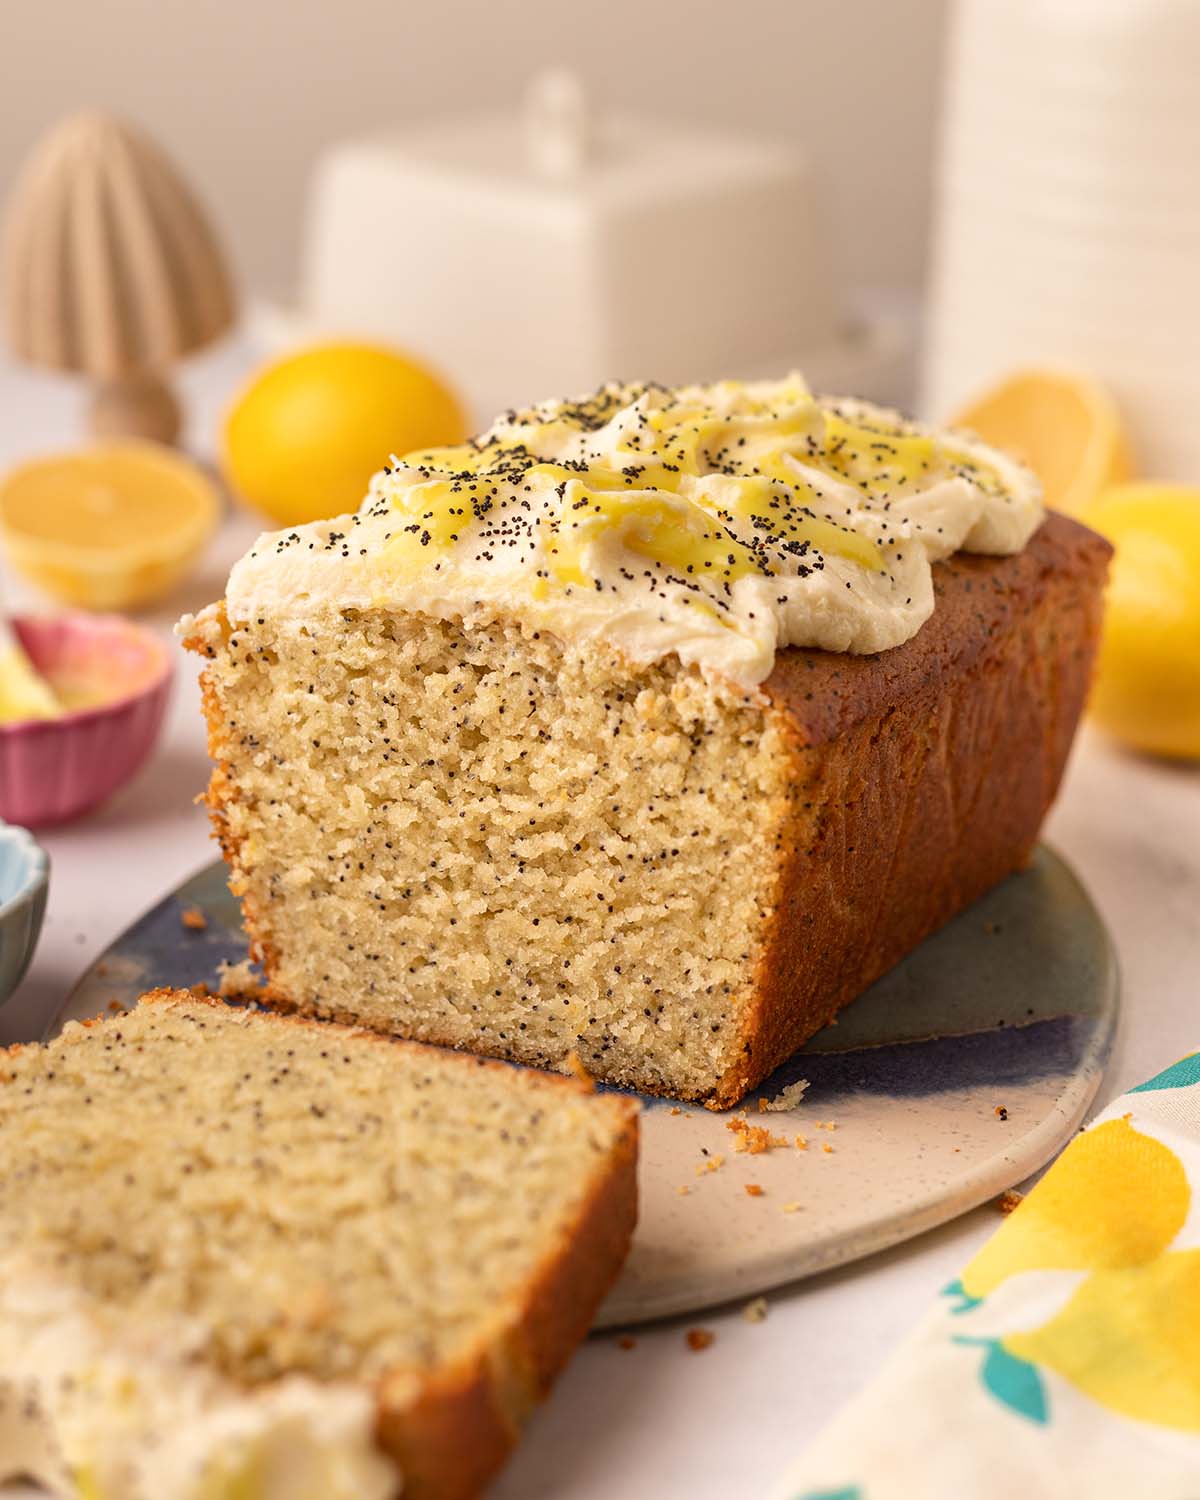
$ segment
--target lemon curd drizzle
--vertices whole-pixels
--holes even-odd
[[[470,524],[505,510],[545,546],[546,558],[530,588],[540,600],[553,588],[601,587],[593,561],[602,549],[619,548],[689,582],[703,580],[721,589],[751,572],[769,576],[818,567],[830,552],[872,572],[887,569],[886,541],[830,513],[828,485],[846,487],[861,512],[887,511],[890,498],[956,473],[992,490],[1000,480],[953,445],[897,419],[856,419],[835,402],[820,402],[795,382],[787,382],[765,401],[732,381],[709,388],[713,401],[679,400],[657,387],[606,388],[587,400],[513,413],[488,436],[458,446],[411,453],[390,472],[406,482],[390,489],[391,505],[408,520],[391,541],[395,561],[426,567],[461,543]],[[589,445],[588,436],[604,432],[605,441]]]
[[[357,514],[263,538],[235,569],[226,598],[238,610],[278,609],[308,620],[332,604],[426,614],[442,619],[515,621],[573,644],[598,640],[636,662],[676,657],[683,666],[757,692],[780,650],[793,645],[854,654],[888,650],[913,637],[936,606],[932,566],[957,550],[996,555],[1020,551],[1043,517],[1040,489],[1030,472],[966,432],[938,432],[865,402],[812,396],[798,377],[781,381],[694,386],[610,385],[586,397],[509,412],[481,437],[458,446],[413,452],[376,475]]]

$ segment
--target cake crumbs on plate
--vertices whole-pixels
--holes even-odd
[[[789,1144],[789,1138],[785,1135],[775,1133],[765,1126],[751,1125],[743,1114],[726,1121],[726,1128],[734,1134],[734,1151],[739,1153],[756,1154],[767,1152],[777,1146],[785,1146]]]
[[[251,960],[247,959],[237,963],[223,962],[218,966],[219,982],[218,993],[222,999],[257,999],[262,989],[261,981],[256,974]]]
[[[206,932],[208,925],[208,919],[199,906],[192,906],[183,909],[180,915],[181,925],[186,931],[198,933]]]
[[[759,1296],[753,1299],[742,1308],[742,1317],[746,1321],[755,1325],[764,1322],[768,1315],[768,1304],[765,1297]]]
[[[800,1079],[784,1087],[778,1095],[771,1099],[760,1097],[758,1101],[758,1112],[777,1111],[787,1111],[797,1106],[801,1101],[809,1085],[808,1079]]]
[[[796,1213],[800,1210],[801,1206],[799,1201],[792,1200],[782,1205],[782,1212],[786,1214]]]
[[[995,1116],[1002,1121],[1007,1121],[1009,1117],[1009,1113],[1007,1107],[998,1104],[994,1109]]]
[[[690,1194],[691,1190],[690,1186],[686,1184],[682,1184],[677,1187],[676,1191],[677,1195],[684,1196]]]
[[[822,1145],[822,1152],[826,1154],[833,1154],[834,1150],[833,1146],[829,1142],[824,1142]]]
[[[701,1148],[707,1160],[697,1163],[695,1170],[698,1177],[719,1170],[724,1164],[725,1159],[723,1155],[709,1155],[706,1148]]]
[[[1001,1214],[1006,1216],[1012,1213],[1020,1204],[1023,1200],[1024,1194],[1015,1189],[1007,1189],[995,1201],[995,1205]]]
[[[706,1328],[700,1327],[695,1327],[688,1330],[686,1334],[686,1343],[693,1352],[700,1352],[710,1347],[715,1341],[716,1336],[714,1332]]]
[[[764,1189],[759,1183],[748,1183],[744,1185],[744,1190],[747,1195],[753,1197],[760,1197],[764,1196]]]
[[[806,1137],[801,1134],[797,1134],[794,1138],[794,1145],[796,1150],[801,1151],[807,1150],[808,1146],[808,1141]]]

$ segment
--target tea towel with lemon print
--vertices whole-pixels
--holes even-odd
[[[944,1289],[934,1310],[867,1389],[838,1415],[770,1499],[780,1500],[1057,1500],[1199,1499],[1200,1495],[1200,1057],[1197,1052],[1120,1098],[1073,1142],[955,1281]]]

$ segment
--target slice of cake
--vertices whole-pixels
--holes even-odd
[[[579,1341],[625,1255],[635,1216],[636,1106],[572,1083],[334,1026],[322,1026],[160,990],[129,1014],[67,1029],[57,1041],[0,1055],[0,1482],[23,1474],[81,1500],[392,1500],[450,1500],[474,1495],[510,1449],[524,1419]]]
[[[795,377],[775,385],[605,388],[592,397],[509,414],[476,442],[392,462],[355,516],[264,536],[233,570],[225,601],[182,625],[189,644],[209,658],[203,677],[214,769],[208,801],[273,1001],[308,1013],[560,1069],[574,1053],[594,1075],[643,1090],[729,1106],[921,939],[1027,859],[1057,786],[1083,702],[1099,623],[1108,545],[1075,522],[1045,514],[1030,473],[963,433],[937,433],[861,403],[813,398]]]

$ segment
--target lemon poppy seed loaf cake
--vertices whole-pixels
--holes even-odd
[[[186,640],[207,658],[203,679],[214,771],[207,801],[273,1002],[319,1016],[558,1069],[575,1054],[595,1076],[646,1091],[729,1106],[916,943],[1027,858],[1059,780],[1088,684],[1108,548],[1081,525],[1045,513],[1032,475],[967,434],[937,432],[861,402],[815,398],[797,379],[698,387],[610,386],[588,398],[509,413],[477,441],[392,462],[354,516],[264,536],[232,572],[225,600],[182,624]]]
[[[27,1475],[56,1493],[100,1500],[394,1500],[460,1500],[475,1493],[504,1458],[529,1410],[584,1334],[627,1249],[635,1212],[636,1106],[578,1083],[349,1030],[161,991],[127,1014],[68,1029],[54,1043],[0,1053],[0,1481]]]

